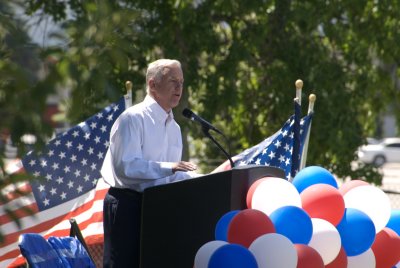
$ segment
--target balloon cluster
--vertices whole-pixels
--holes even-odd
[[[400,210],[392,210],[388,196],[380,189],[361,180],[352,180],[339,186],[333,175],[327,170],[318,166],[311,166],[303,169],[297,174],[292,183],[280,178],[266,177],[259,179],[249,188],[246,199],[247,209],[230,211],[221,217],[215,226],[215,240],[206,243],[197,251],[194,261],[194,268],[261,268],[282,267],[289,268],[324,267],[331,268],[352,267],[356,268],[383,267],[400,267]]]

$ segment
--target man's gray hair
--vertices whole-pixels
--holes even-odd
[[[148,95],[150,92],[148,83],[151,78],[154,78],[155,82],[160,82],[162,78],[165,73],[165,68],[175,65],[181,68],[181,64],[178,60],[170,59],[160,59],[150,63],[148,66],[146,74],[146,91]]]

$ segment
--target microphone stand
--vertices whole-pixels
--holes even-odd
[[[209,128],[203,126],[202,129],[204,135],[211,139],[214,143],[225,155],[229,160],[230,162],[231,168],[234,168],[234,162],[233,162],[231,157],[223,148],[215,139],[209,132]],[[222,133],[221,135],[226,139],[226,138]]]

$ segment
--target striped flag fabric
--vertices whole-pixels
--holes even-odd
[[[58,135],[48,143],[41,152],[30,152],[13,168],[9,168],[14,172],[25,172],[32,176],[33,180],[15,185],[11,185],[3,190],[3,194],[7,197],[8,202],[0,205],[0,230],[4,237],[4,243],[0,243],[0,267],[17,267],[25,262],[21,256],[18,246],[19,235],[23,233],[37,233],[47,238],[51,236],[68,236],[70,229],[69,218],[75,218],[88,245],[103,242],[103,199],[109,188],[101,178],[100,171],[102,163],[108,147],[109,134],[114,121],[125,109],[125,99],[121,98],[118,102],[108,106],[85,121]],[[21,229],[6,214],[7,209],[13,211],[20,221]],[[33,215],[28,214],[27,209],[31,211]]]
[[[300,160],[304,144],[312,117],[312,112],[300,119],[300,106],[295,100],[295,113],[283,124],[282,128],[275,133],[258,144],[240,153],[232,158],[234,162],[235,166],[252,165],[264,165],[283,169],[285,173],[286,179],[290,180],[295,176],[299,169]],[[214,170],[214,172],[226,170],[230,169],[229,161],[226,161]]]

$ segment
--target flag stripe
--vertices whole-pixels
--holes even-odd
[[[14,213],[16,217],[20,219],[24,217],[29,216],[39,211],[36,205],[37,204],[31,204],[29,205],[23,206],[15,210],[13,210],[13,214]],[[2,224],[6,224],[7,223],[12,222],[12,220],[8,215],[4,214],[5,215],[0,215],[0,221]]]
[[[19,254],[18,239],[21,233],[38,233],[46,237],[50,236],[69,235],[70,226],[69,219],[75,218],[84,237],[90,243],[102,241],[103,237],[102,217],[103,199],[109,187],[101,180],[97,180],[101,177],[100,169],[109,144],[109,133],[114,122],[125,109],[125,99],[121,97],[118,102],[110,105],[81,123],[63,133],[59,134],[46,145],[41,152],[33,151],[24,156],[21,161],[11,161],[7,170],[7,174],[19,174],[24,173],[33,178],[29,183],[11,185],[2,190],[2,194],[10,200],[0,205],[0,230],[5,238],[5,243],[0,244],[0,267],[5,267],[14,261]],[[5,211],[12,211],[19,219],[21,230],[9,217]],[[33,209],[34,216],[27,215],[25,208]],[[15,260],[16,263],[20,262],[21,258]]]
[[[16,185],[10,185],[1,191],[2,196],[8,201],[4,203],[0,201],[0,206],[7,204],[18,198],[31,195],[32,189],[29,183],[25,182],[21,182],[23,183],[19,183]]]
[[[0,205],[4,205],[12,201],[22,197],[28,197],[31,195],[32,195],[30,186],[28,185],[23,186],[25,187],[19,187],[18,192],[16,192],[10,193],[2,196],[9,201],[4,203],[0,202]]]
[[[103,243],[103,232],[102,217],[102,213],[98,212],[90,220],[97,221],[97,225],[96,223],[89,223],[87,228],[82,228],[81,224],[79,225],[83,235],[87,244],[90,245],[101,243]],[[17,245],[16,244],[16,249],[9,252],[5,257],[7,261],[3,262],[3,265],[10,265],[7,267],[17,267],[22,265],[25,263],[25,259],[21,255]],[[51,236],[68,236],[70,229],[61,230],[44,236],[47,238]],[[101,220],[95,219],[101,215]],[[89,232],[92,235],[88,235]],[[97,232],[99,234],[94,234]],[[15,260],[11,262],[14,258]],[[0,264],[2,263],[0,260]]]
[[[109,187],[103,183],[99,183],[98,189],[92,199],[81,206],[68,213],[45,222],[41,222],[37,225],[14,233],[7,236],[7,242],[3,249],[9,253],[0,256],[0,267],[6,267],[6,265],[12,262],[20,253],[18,246],[18,238],[21,233],[39,233],[46,237],[53,236],[65,236],[69,235],[70,227],[69,218],[75,218],[81,230],[86,242],[89,244],[101,242],[103,238],[102,217],[102,211],[103,199]],[[97,226],[96,230],[91,226]]]
[[[89,219],[84,222],[80,222],[79,226],[87,244],[97,244],[103,242],[103,235],[102,212],[98,212],[93,214]],[[6,259],[14,258],[19,257],[10,265],[16,267],[21,265],[25,263],[24,258],[20,254],[19,248],[11,251],[8,255]],[[46,234],[42,234],[46,239],[51,236],[56,236],[60,237],[69,235],[70,230],[69,226],[68,228],[56,230],[53,232]],[[68,225],[69,221],[66,220]]]
[[[102,211],[97,211],[99,212],[94,213],[85,221],[79,222],[79,226],[81,230],[83,235],[89,233],[93,234],[84,239],[86,242],[90,242],[90,244],[102,242],[103,238],[102,219],[103,219],[102,215]],[[46,232],[47,231],[41,232],[32,232],[34,233],[38,233],[42,235],[46,238],[53,236],[68,236],[70,231],[70,225],[69,221],[69,217],[58,224],[57,226],[64,226],[62,227],[54,228],[53,227],[54,231]],[[3,259],[7,259],[11,257],[13,258],[17,257],[20,253],[17,240],[12,246],[16,248],[3,256],[0,256],[0,264]],[[93,222],[98,222],[101,224],[95,225],[97,229],[94,230],[93,228],[88,232],[87,230],[90,225],[94,225]]]
[[[2,222],[1,228],[5,231],[13,230],[11,229],[7,229],[9,225],[15,226],[14,222],[8,216],[6,212],[6,209],[13,210],[11,211],[16,211],[24,207],[29,206],[36,206],[35,211],[39,211],[36,205],[36,203],[33,197],[33,193],[29,195],[25,196],[12,201],[3,206],[0,207],[0,212],[2,217],[5,217],[6,221]],[[23,222],[23,218],[19,220]]]
[[[78,214],[83,212],[89,208],[92,203],[94,198],[100,199],[104,197],[105,193],[99,192],[98,195],[96,191],[97,197],[95,195],[94,197],[95,191],[92,191],[82,196],[76,200],[72,200],[57,207],[52,209],[49,213],[37,213],[34,217],[30,216],[25,217],[20,220],[22,228],[26,230],[31,228],[39,223],[38,227],[34,228],[39,228],[41,224],[45,224],[50,221],[51,222],[55,222],[51,219],[62,217],[66,215],[71,215],[75,216]],[[15,232],[19,231],[17,227],[13,222],[10,222],[1,226],[1,230],[5,233],[11,235]],[[83,198],[90,201],[84,206],[80,207],[73,207],[78,202],[80,198]],[[67,214],[65,212],[71,212]],[[73,211],[76,209],[78,211]],[[40,229],[36,231],[41,231]]]
[[[96,200],[102,203],[102,201],[108,189],[104,189],[96,191],[95,195],[91,200],[87,202],[77,209],[72,210],[71,212],[54,217],[54,216],[50,219],[46,221],[37,220],[29,216],[25,218],[30,222],[29,224],[26,225],[31,227],[23,229],[23,233],[41,233],[47,230],[51,232],[51,228],[57,224],[57,228],[60,228],[61,220],[65,218],[69,219],[69,218],[81,217],[83,216],[79,214],[81,214],[93,208],[93,207],[102,211],[102,205],[94,206]],[[4,229],[9,233],[5,237],[5,242],[2,246],[6,246],[9,244],[18,240],[18,237],[22,232],[16,229],[15,232],[8,232],[12,227],[13,229],[18,228],[12,223],[8,224],[14,225],[10,228],[5,227]],[[40,223],[35,225],[30,223],[31,222]],[[63,225],[69,225],[69,221],[68,223]],[[77,218],[78,222],[79,218]],[[1,255],[0,260],[1,262]],[[3,232],[3,226],[2,229]]]

